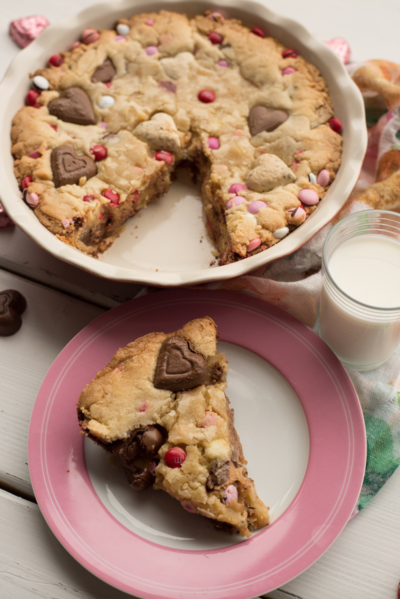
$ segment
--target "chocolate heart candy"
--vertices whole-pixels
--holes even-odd
[[[204,383],[208,376],[207,362],[202,355],[191,350],[186,339],[180,336],[173,336],[164,341],[161,347],[157,362],[154,379],[154,386],[159,389],[165,389],[173,391],[181,391],[193,388]]]
[[[94,83],[101,82],[105,83],[111,81],[116,74],[116,70],[113,64],[109,58],[107,58],[102,65],[96,68],[90,80]]]
[[[60,96],[49,103],[48,106],[49,113],[63,121],[81,125],[92,125],[96,124],[96,120],[90,99],[83,89],[76,87],[71,87],[60,94]]]
[[[274,130],[288,119],[288,114],[281,110],[273,110],[261,105],[257,105],[252,108],[248,118],[248,122],[251,135],[253,136],[263,131],[270,132]]]
[[[22,322],[21,315],[26,308],[26,301],[23,295],[15,290],[10,289],[0,292],[0,336],[9,336],[15,334],[21,326]]]
[[[74,149],[71,145],[66,144],[58,147],[53,150],[51,156],[51,165],[54,183],[56,188],[68,184],[78,184],[81,177],[85,177],[88,179],[97,173],[97,168],[94,161],[90,157],[84,156],[77,156]]]

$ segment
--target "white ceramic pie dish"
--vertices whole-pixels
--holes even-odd
[[[341,208],[357,181],[367,144],[364,105],[360,92],[347,73],[339,58],[326,46],[314,38],[299,24],[292,20],[279,16],[260,4],[244,0],[221,0],[217,5],[206,1],[174,0],[122,0],[118,2],[95,4],[71,18],[51,26],[34,42],[18,54],[10,66],[0,86],[1,103],[0,108],[0,162],[1,200],[13,221],[44,249],[60,259],[101,277],[113,280],[164,286],[175,286],[200,283],[237,277],[296,251],[333,218]],[[190,16],[202,13],[206,10],[219,10],[229,17],[237,17],[250,27],[259,26],[291,48],[295,48],[303,57],[318,68],[327,82],[334,106],[335,115],[343,122],[343,146],[342,163],[334,182],[314,213],[296,230],[274,246],[252,257],[225,266],[209,265],[214,260],[211,252],[213,248],[205,233],[204,217],[198,191],[184,177],[179,177],[165,197],[151,205],[126,223],[126,229],[110,249],[97,259],[84,254],[60,241],[43,226],[22,199],[13,171],[13,159],[10,152],[10,137],[11,123],[29,88],[29,73],[45,65],[51,55],[71,45],[86,27],[110,28],[117,18],[162,9],[184,12]]]

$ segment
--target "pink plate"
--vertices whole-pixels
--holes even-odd
[[[41,387],[33,410],[29,438],[29,467],[34,491],[41,510],[52,531],[70,554],[92,573],[111,585],[139,597],[155,599],[246,599],[264,594],[286,583],[314,563],[332,543],[346,524],[356,503],[363,479],[366,455],[364,420],[356,393],[344,369],[331,351],[317,335],[290,315],[251,296],[234,292],[178,290],[157,292],[126,303],[104,314],[79,333],[66,347],[52,365]],[[271,525],[244,541],[225,541],[217,548],[187,549],[151,541],[140,533],[135,533],[108,509],[94,487],[76,417],[76,403],[81,390],[110,359],[116,350],[136,338],[152,331],[173,331],[189,320],[209,314],[216,322],[223,345],[235,347],[245,355],[255,355],[250,364],[262,364],[257,368],[274,370],[298,401],[309,436],[304,474],[289,505],[273,521]],[[256,484],[268,472],[257,464]],[[182,511],[186,518],[198,520],[208,526],[208,521]],[[264,456],[258,451],[261,460],[274,462],[275,456]],[[269,410],[269,418],[274,426],[274,410]],[[242,436],[241,421],[237,420],[237,427]],[[169,497],[149,491],[167,501]],[[175,522],[173,518],[168,524],[173,530]],[[251,402],[250,392],[244,401]]]

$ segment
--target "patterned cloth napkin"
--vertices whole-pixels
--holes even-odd
[[[348,64],[347,69],[364,96],[369,137],[368,147],[362,170],[356,186],[339,215],[304,246],[294,254],[261,268],[254,272],[236,279],[208,285],[209,288],[240,290],[245,291],[287,311],[318,332],[317,313],[317,303],[321,287],[321,258],[324,241],[334,224],[352,212],[369,209],[383,209],[400,211],[400,65],[380,60],[371,60],[364,63]],[[367,463],[362,489],[353,515],[366,506],[392,474],[400,463],[400,346],[390,360],[375,370],[361,373],[349,368],[347,370],[357,392],[363,411],[367,434]]]

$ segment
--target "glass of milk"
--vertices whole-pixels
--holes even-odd
[[[369,210],[353,214],[343,219],[331,230],[324,244],[322,264],[322,273],[323,281],[319,306],[319,319],[320,335],[344,364],[360,371],[371,370],[383,364],[393,353],[400,342],[400,214],[383,210]]]

